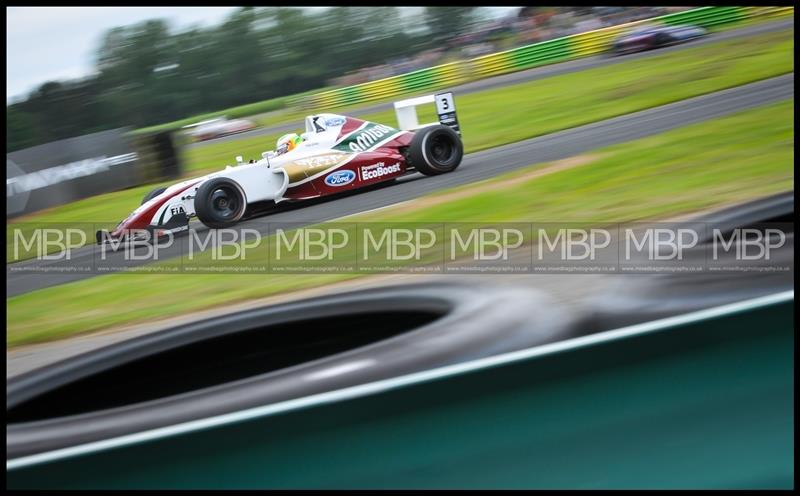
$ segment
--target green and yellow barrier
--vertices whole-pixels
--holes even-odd
[[[622,32],[641,24],[656,22],[672,25],[683,24],[692,24],[712,30],[720,26],[743,22],[750,19],[775,19],[792,16],[794,12],[794,7],[704,7],[685,11],[537,43],[464,61],[454,62],[383,79],[323,92],[297,99],[293,104],[306,109],[326,109],[395,98],[399,96],[430,91],[437,88],[444,88],[463,83],[553,63],[599,54],[607,51],[611,42]]]

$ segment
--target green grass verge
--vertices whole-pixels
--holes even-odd
[[[425,196],[400,209],[388,209],[347,218],[347,222],[489,222],[530,222],[534,221],[610,223],[647,219],[662,219],[792,189],[794,184],[793,162],[794,150],[793,99],[600,150],[588,155],[585,163],[533,178],[525,177],[540,166],[512,172],[489,180]],[[118,325],[152,320],[215,306],[355,278],[358,274],[262,274],[258,275],[204,274],[187,275],[141,274],[113,274],[36,291],[7,299],[7,347],[52,340]],[[440,200],[453,193],[448,202]]]
[[[793,71],[793,29],[736,40],[720,42],[608,67],[602,67],[460,96],[457,103],[466,152],[472,152],[618,116],[787,73]],[[109,219],[121,220],[131,212],[150,186],[97,196],[16,219],[8,226],[12,228],[25,224],[32,228],[39,223],[102,221]],[[235,155],[258,159],[263,151],[273,148],[281,132],[273,135],[222,142],[182,151],[188,176],[201,175],[234,163]],[[394,110],[369,114],[363,118],[378,122],[395,123]],[[433,105],[419,111],[420,122],[436,121]],[[302,125],[302,115],[297,115],[298,128]],[[7,253],[7,261],[14,260]]]

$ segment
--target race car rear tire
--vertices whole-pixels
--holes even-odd
[[[142,205],[148,201],[164,192],[167,188],[165,187],[161,187],[155,189],[151,191],[146,195],[143,198],[141,202]]]
[[[423,128],[416,132],[409,147],[408,156],[410,164],[420,172],[426,175],[437,175],[453,171],[458,167],[463,157],[463,144],[458,134],[452,128],[442,125],[436,125]]]
[[[199,220],[210,228],[225,228],[235,225],[243,216],[247,207],[242,188],[235,181],[225,178],[216,178],[203,183],[199,188],[194,200],[195,211]]]

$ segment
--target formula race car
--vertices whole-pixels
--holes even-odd
[[[239,119],[229,120],[225,117],[220,117],[188,125],[183,127],[188,135],[195,141],[203,141],[248,131],[253,129],[257,126],[251,121],[246,119]]]
[[[405,130],[341,115],[322,113],[305,117],[305,132],[297,138],[293,149],[263,152],[261,159],[244,163],[241,156],[236,157],[238,164],[205,176],[154,190],[144,197],[140,206],[110,232],[96,231],[97,244],[113,240],[152,239],[188,230],[189,221],[195,217],[210,228],[231,227],[244,218],[276,203],[301,201],[370,186],[414,172],[430,175],[437,175],[454,171],[462,161],[463,147],[452,101],[452,95],[448,93],[451,102],[442,99],[448,112],[440,115],[440,122],[408,129],[408,108],[398,108],[398,119]],[[416,125],[415,112],[411,124]]]
[[[644,27],[640,27],[624,34],[615,40],[612,45],[612,53],[618,55],[664,47],[683,42],[687,42],[706,35],[707,31],[703,28],[689,25],[672,26],[649,25]]]

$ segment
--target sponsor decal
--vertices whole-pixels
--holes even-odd
[[[455,104],[452,92],[449,92],[435,95],[435,100],[439,121],[440,123],[449,127],[461,135],[459,124],[456,115],[456,111]]]
[[[178,206],[176,207],[172,207],[170,208],[170,212],[172,216],[180,214],[185,214],[185,211],[183,206]]]
[[[356,153],[367,151],[385,139],[398,132],[397,130],[385,125],[372,123],[368,123],[365,127],[352,133],[332,148]]]
[[[343,125],[345,122],[345,118],[341,117],[336,117],[325,120],[325,123],[327,127],[333,127]]]
[[[361,167],[361,180],[367,180],[374,179],[400,172],[401,168],[400,162],[387,166],[382,161],[373,165]]]
[[[338,187],[346,185],[354,181],[356,177],[356,175],[353,171],[349,170],[342,170],[331,173],[327,176],[324,181],[327,185],[334,187]]]
[[[334,165],[346,156],[342,154],[330,154],[328,155],[324,155],[314,156],[296,160],[294,162],[305,167],[314,168],[326,167]]]

